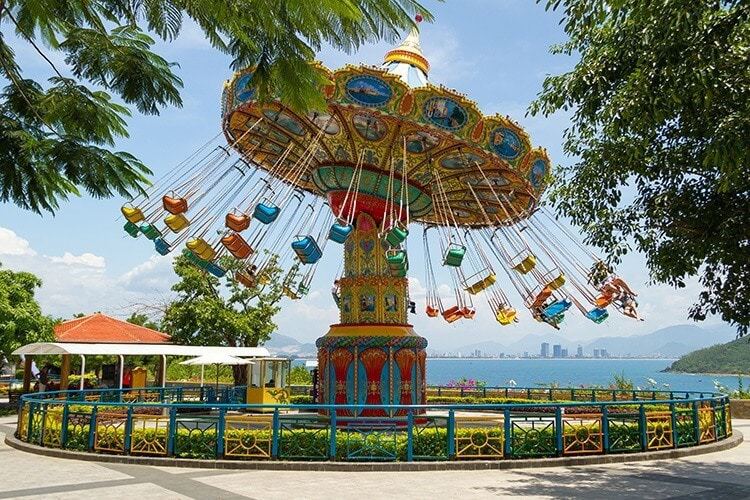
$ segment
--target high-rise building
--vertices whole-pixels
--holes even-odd
[[[581,358],[583,357],[583,349],[581,345],[578,345],[577,350],[576,357]]]
[[[549,343],[545,342],[541,344],[541,348],[540,355],[543,358],[548,358],[550,353],[549,350]]]
[[[557,344],[553,345],[553,356],[554,358],[558,358],[562,357],[562,348],[560,344]]]
[[[600,353],[601,353],[600,349],[594,349],[593,352],[594,358],[599,358],[601,357]]]
[[[600,350],[600,356],[603,358],[607,358],[609,357],[609,353],[608,353],[607,349],[603,348],[601,349]]]
[[[559,357],[566,358],[568,357],[568,349],[566,348],[562,348],[561,351],[561,356]]]

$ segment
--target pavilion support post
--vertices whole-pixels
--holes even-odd
[[[61,366],[60,385],[60,390],[66,390],[68,389],[70,369],[70,354],[62,354]]]
[[[121,391],[123,388],[124,365],[124,356],[122,355],[118,355],[119,359],[119,385],[118,387]]]
[[[158,359],[156,374],[157,379],[156,380],[156,385],[162,388],[166,386],[166,372],[167,364],[166,355],[160,355]]]
[[[31,370],[33,357],[30,355],[24,355],[24,365],[23,388],[23,393],[27,393],[30,392],[31,386],[31,381],[32,375]]]
[[[80,355],[81,359],[81,366],[80,377],[79,390],[83,390],[85,386],[84,381],[85,383],[85,369],[86,365],[85,360],[85,355]]]

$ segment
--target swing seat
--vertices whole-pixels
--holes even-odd
[[[613,296],[609,294],[601,294],[596,298],[595,303],[596,307],[599,308],[605,308],[611,304],[613,300]]]
[[[297,291],[297,292],[300,296],[304,296],[308,294],[310,290],[308,286],[301,282],[298,286]]]
[[[172,214],[165,217],[164,221],[171,231],[178,233],[189,226],[190,223],[183,213],[177,214]]]
[[[442,318],[448,322],[448,323],[452,323],[459,319],[463,318],[462,309],[457,306],[453,306],[442,313]]]
[[[284,295],[288,297],[293,300],[298,300],[302,297],[300,295],[296,293],[293,289],[287,286],[284,286],[282,290]]]
[[[237,233],[232,233],[222,237],[221,242],[235,258],[243,260],[249,257],[253,252],[253,250],[243,237]]]
[[[248,215],[244,214],[228,213],[225,218],[225,226],[230,229],[236,232],[241,232],[245,230],[249,227],[251,219]]]
[[[297,255],[300,261],[304,264],[315,264],[322,256],[322,251],[313,237],[309,235],[302,237],[298,237],[299,239],[291,243],[292,248]]]
[[[142,233],[150,240],[154,240],[162,236],[162,233],[153,225],[148,223],[144,223],[139,228]]]
[[[549,287],[545,287],[533,298],[532,302],[528,306],[531,310],[540,308],[547,300],[551,295],[553,291]]]
[[[408,229],[405,228],[398,225],[396,225],[390,229],[386,235],[385,239],[388,244],[392,247],[397,247],[407,239],[408,233]]]
[[[137,225],[129,221],[128,222],[127,221],[123,227],[123,228],[131,237],[135,238],[139,237],[140,231]]]
[[[597,307],[587,312],[585,315],[587,318],[598,324],[600,324],[607,319],[609,315],[607,310],[602,308]]]
[[[532,270],[536,264],[536,258],[533,254],[529,254],[521,260],[518,264],[513,265],[513,268],[517,271],[522,274],[526,274]]]
[[[396,277],[404,277],[407,275],[408,267],[408,261],[406,252],[403,250],[390,250],[385,257],[388,264],[391,276]]]
[[[218,278],[224,277],[226,273],[225,269],[215,263],[211,262],[206,262],[205,270],[214,276]]]
[[[328,238],[333,241],[337,243],[343,244],[347,239],[353,230],[353,227],[350,225],[343,225],[336,223],[330,228]]]
[[[256,278],[246,271],[242,271],[235,273],[235,280],[243,285],[248,288],[253,288],[256,286],[257,282]]]
[[[194,252],[197,256],[206,261],[210,261],[215,257],[216,253],[212,247],[202,238],[194,238],[189,240],[186,244],[187,248]]]
[[[166,241],[161,238],[157,238],[154,242],[155,250],[161,255],[167,255],[171,250],[170,246],[169,245]]]
[[[468,307],[463,307],[460,312],[462,317],[466,319],[474,319],[476,313],[476,309]]]
[[[498,311],[496,315],[496,319],[501,325],[506,326],[511,324],[515,321],[517,313],[515,309],[507,307],[506,308],[502,308]]]
[[[427,305],[425,311],[428,317],[437,317],[439,313],[439,311],[437,308]]]
[[[258,203],[254,210],[253,217],[260,221],[261,223],[265,224],[269,224],[275,221],[278,216],[280,212],[280,208],[276,206],[269,202],[264,203]]]
[[[552,290],[557,290],[563,286],[565,285],[566,281],[565,275],[561,272],[560,274],[546,285]]]
[[[135,224],[141,221],[145,218],[143,213],[141,209],[133,206],[129,204],[126,204],[121,207],[121,211],[125,218],[131,223]]]
[[[465,247],[452,244],[448,249],[445,255],[443,263],[445,265],[455,267],[460,267],[466,251]]]
[[[490,286],[496,282],[496,276],[493,272],[482,278],[478,279],[471,284],[465,285],[464,289],[469,293],[473,295],[477,294]],[[478,273],[471,278],[477,277],[482,273]]]
[[[181,214],[187,211],[188,207],[188,201],[184,198],[176,197],[172,197],[165,195],[162,199],[164,209],[170,213],[176,215]]]
[[[543,308],[541,312],[544,317],[548,318],[552,318],[564,313],[572,306],[572,302],[567,299],[564,299],[555,301]]]

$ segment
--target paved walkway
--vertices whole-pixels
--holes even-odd
[[[378,498],[495,498],[513,496],[540,498],[596,498],[678,499],[682,498],[735,499],[750,498],[750,440],[729,451],[669,461],[638,462],[631,464],[550,468],[512,471],[399,472],[392,473],[370,472],[354,473],[338,472],[232,471],[153,467],[134,465],[106,464],[44,457],[15,450],[4,444],[4,433],[14,432],[15,417],[2,417],[0,421],[0,499],[9,498],[59,499],[104,498],[111,500],[122,498],[142,500],[160,498],[233,499],[237,498],[278,499],[303,498],[337,499],[360,498],[368,494]],[[750,437],[750,420],[734,420],[734,427]]]

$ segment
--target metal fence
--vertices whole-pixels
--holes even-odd
[[[727,438],[732,432],[728,397],[722,394],[663,391],[610,391],[573,389],[487,388],[480,397],[518,399],[517,393],[539,402],[411,405],[251,405],[218,401],[212,387],[169,387],[121,390],[64,391],[23,395],[19,409],[17,438],[41,446],[111,454],[213,459],[262,460],[328,460],[351,461],[487,460],[638,452],[700,445]],[[219,400],[231,401],[242,389],[220,393]],[[435,389],[441,397],[453,397],[448,389]]]

